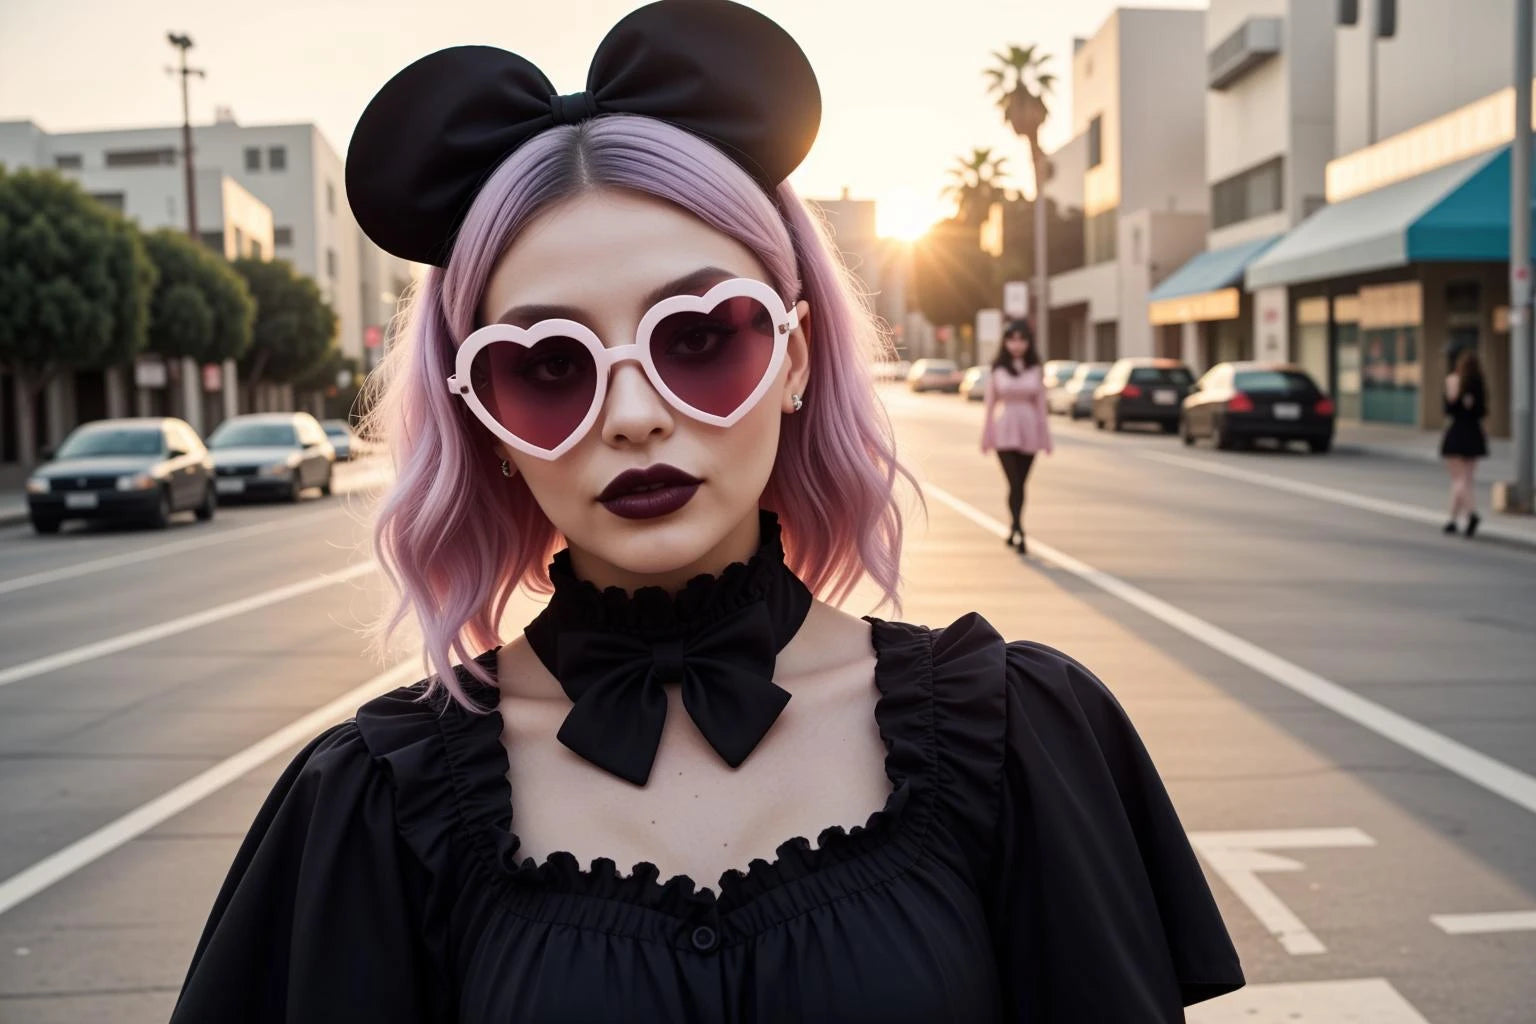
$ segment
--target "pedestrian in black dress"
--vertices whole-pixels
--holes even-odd
[[[1465,514],[1465,536],[1473,537],[1480,522],[1475,503],[1475,478],[1476,460],[1487,456],[1488,449],[1482,421],[1487,414],[1485,382],[1476,352],[1467,348],[1458,358],[1453,372],[1446,377],[1443,403],[1447,421],[1440,449],[1451,477],[1451,516],[1443,529],[1446,534],[1457,533],[1459,515]]]
[[[583,92],[562,96],[529,60],[491,46],[458,46],[423,58],[393,78],[363,112],[349,146],[346,190],[361,229],[390,253],[429,265],[386,363],[375,425],[387,431],[396,471],[375,527],[376,552],[422,637],[430,671],[420,683],[381,695],[307,745],[273,787],[216,901],[173,1016],[174,1024],[940,1023],[1177,1024],[1186,1005],[1239,988],[1242,972],[1212,895],[1153,762],[1112,692],[1078,661],[1029,639],[1007,640],[973,610],[942,629],[849,614],[836,606],[863,576],[894,600],[902,551],[902,467],[867,372],[878,334],[818,222],[785,180],[809,149],[820,118],[820,92],[802,50],[766,16],[725,0],[662,0],[627,15],[597,49]],[[542,611],[502,633],[509,598],[522,586],[550,596]]]

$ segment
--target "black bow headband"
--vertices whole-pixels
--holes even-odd
[[[768,17],[728,0],[658,0],[627,15],[606,35],[592,59],[585,92],[561,96],[537,67],[521,56],[489,46],[456,46],[427,55],[396,74],[368,104],[351,138],[346,163],[346,188],[355,216],[364,233],[384,250],[408,260],[445,266],[458,227],[485,178],[512,152],[548,128],[610,113],[640,114],[670,123],[708,140],[748,172],[770,194],[805,157],[818,129],[821,105],[818,85],[807,58],[792,38]]]

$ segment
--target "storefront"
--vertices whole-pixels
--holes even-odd
[[[1509,152],[1507,145],[1371,191],[1320,209],[1247,268],[1247,289],[1287,287],[1293,358],[1331,388],[1341,420],[1437,428],[1443,423],[1440,383],[1463,350],[1477,351],[1489,382],[1489,432],[1506,436],[1509,428],[1508,248]]]
[[[1199,253],[1158,285],[1149,296],[1149,318],[1155,331],[1156,355],[1182,359],[1197,374],[1217,363],[1255,358],[1255,302],[1241,287],[1246,269],[1280,239],[1277,235],[1242,244]]]

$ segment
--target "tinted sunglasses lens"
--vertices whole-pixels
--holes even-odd
[[[773,316],[761,302],[751,297],[735,297],[724,300],[708,312],[678,312],[665,317],[655,326],[650,339],[650,354],[661,379],[682,401],[702,412],[722,418],[739,409],[764,378],[774,351],[776,328]]]
[[[591,407],[596,388],[596,373],[592,353],[582,342],[566,337],[548,337],[529,347],[514,342],[497,341],[478,351],[471,365],[471,387],[492,416],[513,435],[537,447],[552,451],[579,427]]]

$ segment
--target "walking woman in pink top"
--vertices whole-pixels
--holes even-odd
[[[1028,552],[1021,520],[1027,478],[1036,453],[1052,451],[1053,446],[1049,427],[1041,361],[1034,347],[1032,329],[1025,320],[1010,322],[988,377],[985,392],[984,424],[981,445],[983,454],[996,450],[1008,483],[1008,503],[1012,525],[1007,545],[1021,553]],[[1002,408],[1001,414],[993,417],[997,406]]]

